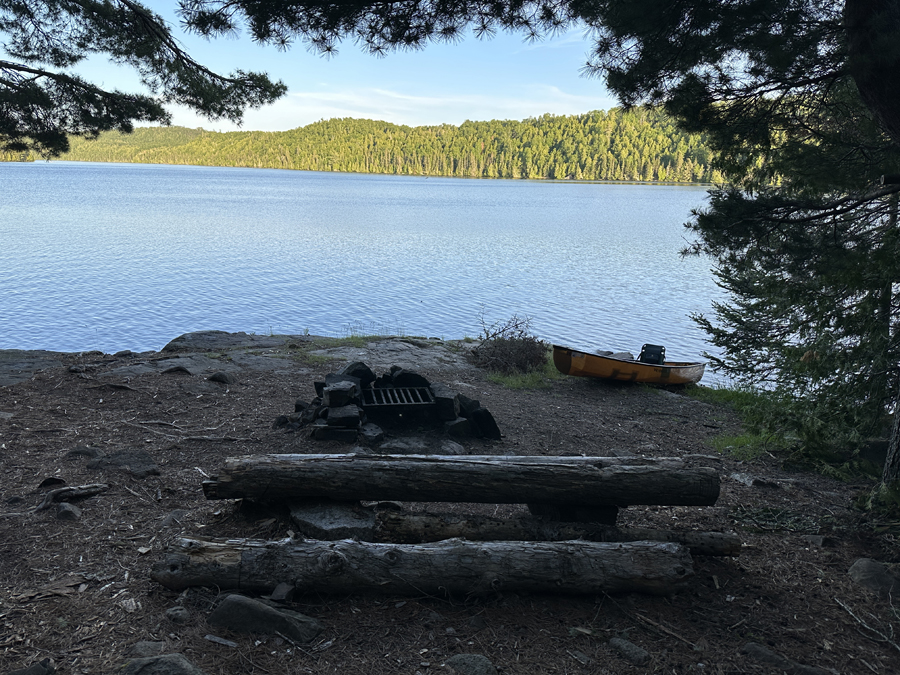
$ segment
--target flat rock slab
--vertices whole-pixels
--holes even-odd
[[[301,372],[305,370],[296,360],[290,359],[290,349],[329,339],[311,335],[254,335],[242,332],[201,331],[184,334],[174,339],[160,351],[164,354],[172,354],[172,359],[153,358],[154,352],[127,355],[130,361],[111,368],[104,367],[98,376],[128,378],[182,367],[193,376],[208,376],[219,371],[237,373],[243,370],[262,372]],[[372,339],[363,349],[346,345],[313,350],[312,354],[352,362],[364,359],[376,368],[387,369],[393,366],[410,369],[456,372],[476,369],[467,359],[468,345],[464,342],[402,337]],[[38,371],[63,367],[73,354],[43,350],[14,350],[0,350],[0,387],[28,380]],[[228,359],[209,358],[209,352],[227,353]],[[271,354],[258,352],[271,349]]]
[[[212,330],[187,333],[172,340],[163,348],[162,352],[183,351],[193,351],[198,352],[240,348],[274,348],[283,346],[292,342],[297,343],[314,340],[314,336],[300,335],[256,335],[243,332],[232,333]]]
[[[207,619],[210,625],[223,627],[236,632],[274,635],[281,634],[298,643],[305,644],[311,642],[324,628],[319,622],[300,613],[284,609],[277,609],[256,600],[240,595],[227,595]]]
[[[475,369],[474,365],[469,362],[466,357],[467,351],[463,349],[457,350],[448,349],[444,341],[437,339],[388,338],[369,342],[364,349],[346,346],[317,350],[310,353],[353,361],[363,361],[375,371],[388,369],[392,366],[398,366],[403,369],[415,370],[420,369],[436,371],[449,371],[456,372]]]
[[[306,536],[318,539],[329,540],[352,538],[368,541],[373,540],[376,524],[375,512],[359,507],[358,503],[352,503],[325,501],[301,501],[288,504],[292,520]]]
[[[92,469],[107,469],[114,468],[121,469],[139,478],[143,478],[153,475],[160,475],[160,470],[154,459],[145,451],[138,449],[126,449],[94,459],[87,463],[86,467]]]
[[[0,351],[0,386],[7,386],[28,380],[37,372],[51,368],[62,367],[64,359],[68,356],[67,353],[41,350],[25,350],[5,349]]]
[[[130,661],[117,672],[121,675],[205,675],[204,671],[195,666],[181,654],[167,654],[165,655],[137,658]]]
[[[231,363],[240,368],[250,370],[263,372],[278,371],[288,371],[296,373],[298,370],[298,363],[292,360],[279,357],[253,354],[238,352],[229,353]],[[227,370],[226,364],[222,364],[222,370]]]

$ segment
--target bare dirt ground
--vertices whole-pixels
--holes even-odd
[[[900,563],[900,549],[889,530],[879,533],[852,504],[867,483],[843,483],[809,473],[785,473],[772,458],[745,464],[711,450],[709,439],[739,428],[731,412],[670,391],[562,377],[540,390],[510,390],[493,383],[468,363],[459,344],[396,338],[354,346],[306,336],[281,337],[219,336],[178,340],[182,350],[134,355],[29,355],[31,367],[11,352],[2,353],[8,385],[0,387],[0,674],[52,657],[59,673],[110,673],[125,664],[139,641],[161,642],[165,653],[179,652],[207,673],[265,673],[422,674],[451,672],[442,664],[455,653],[483,654],[502,674],[814,672],[768,666],[740,651],[751,641],[801,664],[835,673],[900,673],[900,638],[889,631],[900,626],[889,605],[850,581],[847,570],[860,556]],[[712,507],[631,507],[620,512],[620,525],[739,533],[745,545],[738,558],[693,557],[695,575],[685,591],[668,598],[636,595],[575,597],[509,594],[475,598],[332,596],[309,593],[294,598],[292,608],[322,622],[326,629],[314,644],[298,647],[279,637],[247,636],[211,628],[204,620],[217,596],[216,588],[177,594],[150,580],[149,571],[175,536],[281,539],[293,525],[286,518],[229,501],[207,502],[199,486],[205,477],[216,474],[226,457],[246,454],[348,452],[348,445],[311,440],[306,433],[272,429],[274,418],[293,411],[295,399],[314,397],[312,382],[341,367],[347,359],[362,360],[378,372],[398,363],[479,400],[492,412],[504,434],[502,441],[464,441],[468,454],[527,455],[607,455],[613,450],[649,456],[688,456],[689,464],[716,467],[722,479],[722,497]],[[55,508],[36,510],[52,488],[107,483],[110,489],[79,502],[80,519],[60,520]],[[160,472],[142,477],[134,461],[124,468],[92,460],[138,449],[152,456]],[[636,667],[608,644],[619,636],[650,652],[650,663]],[[172,623],[165,611],[180,603],[191,613],[188,623]],[[222,384],[206,379],[217,370],[235,374],[237,384]],[[456,505],[489,514],[505,514],[504,507]],[[237,647],[210,642],[210,634],[233,641]],[[879,639],[861,621],[883,633]]]

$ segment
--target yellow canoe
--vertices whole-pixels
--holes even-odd
[[[565,347],[553,345],[553,360],[557,370],[566,375],[591,377],[623,381],[660,384],[686,384],[699,382],[703,375],[706,364],[702,362],[665,362],[661,365],[644,363],[636,360],[626,360],[582,352]]]

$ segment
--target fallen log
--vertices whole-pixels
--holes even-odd
[[[151,578],[171,590],[181,590],[195,585],[267,593],[283,582],[303,592],[348,594],[366,592],[401,595],[468,596],[504,591],[517,591],[580,594],[640,592],[655,595],[668,595],[682,588],[694,574],[690,554],[680,544],[652,542],[604,543],[573,541],[550,543],[512,542],[475,543],[457,539],[417,545],[371,543],[343,540],[334,542],[233,540],[216,542],[180,538],[171,543],[166,557],[151,570]]]
[[[713,532],[660,530],[640,528],[620,528],[599,523],[566,523],[535,517],[498,518],[473,514],[464,515],[443,513],[411,513],[384,508],[365,508],[356,503],[318,501],[288,504],[292,520],[301,534],[309,538],[329,541],[348,538],[371,542],[415,544],[459,538],[475,541],[553,541],[580,540],[602,542],[655,541],[679,543],[686,546],[693,555],[738,556],[743,544],[737,535]]]
[[[400,512],[381,510],[376,513],[372,536],[374,541],[401,543],[421,543],[453,538],[461,538],[473,541],[554,541],[579,540],[601,542],[620,542],[649,541],[678,543],[688,548],[692,555],[725,556],[738,556],[743,544],[737,535],[713,532],[660,530],[641,528],[623,528],[595,523],[564,523],[529,517],[503,519],[477,515],[463,516],[452,514],[409,514]]]
[[[494,456],[470,457],[427,455],[329,455],[272,454],[228,458],[219,474],[202,484],[207,499],[246,498],[270,501],[323,497],[343,501],[366,500],[565,504],[584,506],[673,505],[713,505],[719,496],[719,475],[713,468],[672,468],[652,464],[640,465],[611,464],[608,460],[620,458]]]

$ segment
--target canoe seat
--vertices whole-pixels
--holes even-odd
[[[638,361],[649,364],[662,365],[665,360],[665,347],[660,345],[643,344],[638,360]]]

